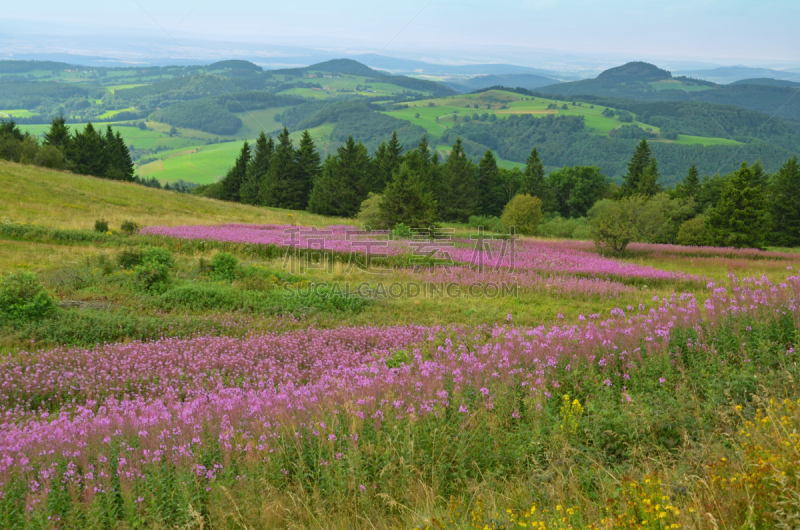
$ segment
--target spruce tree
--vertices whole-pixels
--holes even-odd
[[[746,247],[763,249],[765,240],[765,230],[768,218],[766,198],[764,193],[757,183],[754,168],[743,163],[740,169],[731,175],[717,204],[708,214],[707,221],[713,242],[720,246],[742,248]]]
[[[63,115],[56,117],[54,117],[51,123],[50,129],[44,133],[44,137],[43,144],[66,150],[69,144],[71,138],[70,137],[69,127],[65,123],[65,119]]]
[[[440,184],[437,190],[437,200],[439,212],[439,218],[446,221],[455,221],[466,222],[470,216],[476,213],[476,169],[474,165],[467,157],[463,149],[461,139],[457,139],[446,162],[440,169]]]
[[[245,204],[259,204],[259,189],[269,169],[269,165],[274,149],[274,143],[271,137],[268,139],[263,130],[259,135],[254,145],[253,154],[250,164],[248,164],[246,177],[240,190],[240,194],[241,202]]]
[[[388,143],[384,142],[378,147],[373,160],[374,169],[372,178],[370,184],[370,191],[377,193],[382,193],[388,183],[403,162],[403,147],[400,143],[395,130],[390,140]]]
[[[278,142],[270,161],[268,173],[259,190],[259,203],[265,206],[283,208],[288,208],[294,204],[293,196],[294,194],[293,183],[295,176],[295,151],[289,136],[288,128],[284,128],[278,138]]]
[[[771,239],[774,244],[785,247],[800,247],[800,166],[796,156],[784,164],[775,175],[772,183],[770,208],[773,231]]]
[[[687,199],[692,198],[696,198],[701,188],[701,182],[699,176],[699,172],[695,164],[692,164],[682,182],[680,185],[680,191],[682,198]]]
[[[403,160],[408,165],[410,170],[418,175],[422,183],[425,190],[436,194],[439,167],[438,162],[438,156],[435,152],[430,150],[426,135],[424,135],[416,148],[406,153]]]
[[[395,173],[392,180],[386,187],[382,200],[379,205],[381,217],[386,225],[392,227],[401,222],[411,228],[430,228],[436,220],[436,202],[432,193],[426,190],[418,174],[410,170],[404,163]]]
[[[659,174],[656,160],[645,137],[638,145],[634,154],[628,164],[628,172],[623,178],[623,183],[620,189],[620,196],[629,196],[637,194],[644,195],[649,197],[660,191],[660,185],[658,183]]]
[[[502,205],[500,205],[499,180],[496,160],[491,150],[487,150],[484,156],[479,163],[477,186],[478,211],[481,215],[498,217],[502,212]]]
[[[69,143],[67,151],[67,157],[72,162],[75,172],[86,175],[91,175],[101,177],[105,176],[106,165],[104,149],[104,138],[98,133],[90,122],[89,122],[83,131],[74,133],[72,140]]]
[[[245,141],[233,167],[229,170],[226,176],[222,181],[222,199],[228,201],[237,202],[241,202],[240,190],[246,178],[247,172],[247,167],[250,162],[250,150],[248,142]]]
[[[135,167],[128,148],[119,132],[115,133],[117,134],[106,137],[106,149],[108,153],[109,166],[108,170],[108,178],[130,182],[134,181]]]
[[[526,165],[522,180],[520,192],[544,200],[545,188],[546,187],[544,166],[537,149],[538,148],[534,148],[526,161]]]
[[[309,197],[315,181],[320,173],[320,166],[321,158],[315,147],[313,140],[307,130],[302,134],[298,150],[295,155],[295,166],[296,164],[295,177],[293,183],[292,204],[287,205],[287,208],[303,210],[307,209]]]
[[[356,144],[351,135],[345,145],[339,147],[336,156],[329,156],[323,165],[322,172],[315,182],[309,200],[308,210],[314,213],[333,216],[352,217],[358,213],[362,202],[367,196],[366,186],[369,175],[370,159],[366,148],[360,143]]]

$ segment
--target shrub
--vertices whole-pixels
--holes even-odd
[[[66,169],[70,166],[68,160],[66,159],[62,150],[52,145],[44,145],[37,152],[33,162],[36,165],[48,168],[60,170]]]
[[[135,267],[137,285],[142,291],[153,293],[162,293],[167,290],[170,284],[169,267],[159,263],[150,261]]]
[[[367,227],[374,229],[386,229],[388,227],[385,221],[385,217],[380,210],[380,204],[383,199],[383,195],[370,192],[368,196],[361,204],[360,210],[357,216],[358,220],[362,222]]]
[[[231,254],[226,252],[219,252],[211,259],[212,277],[214,280],[231,282],[235,279],[238,262],[237,258]]]
[[[616,201],[604,199],[595,204],[589,211],[590,235],[598,248],[608,247],[617,252],[623,252],[630,242],[635,241],[641,236],[643,219],[643,214],[645,210],[645,199],[640,196],[633,196]]]
[[[527,235],[536,235],[542,216],[541,210],[542,202],[538,197],[533,197],[526,194],[516,195],[504,208],[501,218],[503,225],[508,232],[513,226],[518,234]]]
[[[411,228],[403,223],[397,223],[392,230],[392,234],[394,238],[399,239],[410,238],[412,234]]]
[[[125,234],[129,235],[133,235],[138,232],[139,228],[138,224],[130,220],[124,220],[121,225],[121,229]]]
[[[142,251],[142,264],[156,264],[163,265],[169,268],[173,267],[175,264],[174,258],[171,252],[166,249],[158,247],[145,247]]]
[[[117,264],[123,269],[132,269],[142,264],[142,253],[137,249],[130,248],[132,249],[125,249],[117,255]]]
[[[99,219],[101,220],[96,220],[94,226],[94,230],[97,232],[104,233],[108,232],[109,228],[108,222],[105,220]]]
[[[477,229],[482,227],[485,230],[498,233],[504,232],[504,227],[502,221],[496,216],[474,216],[470,216],[467,224],[469,227]]]
[[[573,239],[584,239],[588,238],[588,221],[585,217],[581,217],[566,219],[558,215],[541,223],[539,227],[539,234],[546,237]]]
[[[5,319],[16,321],[29,321],[43,318],[51,314],[55,309],[56,305],[54,300],[39,282],[35,274],[24,271],[20,271],[0,279],[0,315]]]
[[[698,246],[702,246],[708,243],[709,237],[704,215],[700,215],[692,219],[688,220],[681,224],[676,239],[676,243],[680,245]]]

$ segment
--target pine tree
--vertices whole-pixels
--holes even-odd
[[[795,247],[800,246],[800,166],[796,156],[785,163],[775,175],[772,183],[770,208],[773,227],[772,242],[777,245],[785,247]]]
[[[245,141],[233,167],[229,170],[226,176],[222,181],[222,199],[228,201],[237,202],[241,202],[240,190],[246,178],[247,172],[247,168],[251,158],[249,144]]]
[[[269,170],[259,190],[259,203],[265,206],[283,208],[288,208],[293,202],[293,183],[295,176],[295,152],[286,127],[278,137],[278,142],[269,164]]]
[[[128,148],[118,131],[114,136],[109,125],[107,132],[105,142],[105,149],[107,154],[108,166],[106,170],[106,178],[131,182],[134,180],[135,166],[133,162]]]
[[[50,129],[44,133],[44,137],[43,144],[59,148],[65,151],[68,147],[71,139],[69,129],[66,125],[64,116],[60,115],[59,117],[54,117],[51,123]]]
[[[387,185],[379,208],[385,224],[392,227],[398,223],[402,223],[411,228],[430,228],[436,220],[436,202],[432,193],[425,190],[419,175],[411,171],[405,163],[395,173],[391,182]]]
[[[499,216],[502,212],[502,206],[499,199],[499,190],[498,169],[496,160],[491,150],[487,150],[484,156],[479,163],[477,186],[478,209],[479,215],[490,216]]]
[[[105,176],[106,165],[104,149],[104,139],[101,135],[97,133],[90,121],[83,131],[75,133],[68,146],[67,155],[68,159],[72,162],[75,172],[80,174],[91,175],[100,177]]]
[[[323,165],[322,171],[315,183],[309,199],[308,210],[314,213],[333,216],[352,217],[358,213],[362,202],[367,196],[366,186],[369,175],[370,159],[366,148],[360,143],[356,144],[351,135],[345,145],[339,147],[336,156],[329,156]]]
[[[545,190],[546,186],[544,166],[539,154],[537,148],[534,148],[526,161],[526,167],[523,175],[523,179],[521,185],[520,193],[540,198],[544,201]]]
[[[308,206],[308,202],[314,183],[320,172],[320,165],[321,159],[319,154],[316,150],[313,140],[306,129],[301,138],[299,147],[295,155],[295,161],[296,169],[293,184],[292,203],[287,205],[288,208],[294,209],[305,210]]]
[[[470,215],[475,214],[477,201],[475,193],[476,187],[476,170],[474,165],[466,156],[460,138],[456,139],[446,163],[441,167],[437,198],[439,216],[442,220],[466,222]]]
[[[373,159],[374,170],[372,179],[370,183],[370,191],[377,193],[382,193],[388,183],[403,162],[403,148],[398,139],[396,131],[394,131],[389,142],[383,142],[378,148]]]
[[[271,158],[274,151],[274,143],[271,137],[268,139],[263,130],[259,135],[254,145],[253,156],[249,165],[248,163],[246,178],[240,190],[240,194],[241,202],[245,204],[259,204],[259,189],[268,171]]]
[[[659,174],[656,160],[647,142],[645,137],[638,145],[634,154],[628,164],[628,172],[623,178],[623,184],[620,189],[620,196],[628,196],[636,194],[648,196],[651,196],[660,191],[660,185],[658,184]]]
[[[742,163],[741,169],[731,175],[717,204],[708,214],[707,220],[713,242],[720,246],[741,248],[745,247],[754,248],[764,248],[765,230],[768,218],[766,198],[755,179],[756,173],[753,167],[748,168],[746,163]]]
[[[699,176],[699,172],[695,164],[692,164],[683,180],[680,185],[680,191],[682,198],[687,199],[692,198],[696,198],[701,188],[701,182]]]
[[[408,165],[410,170],[418,175],[422,183],[425,190],[436,194],[439,167],[438,162],[438,155],[430,150],[426,135],[423,136],[416,149],[407,152],[404,158],[404,162]]]

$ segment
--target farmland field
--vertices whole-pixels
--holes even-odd
[[[450,239],[438,239],[439,261],[419,261],[418,241],[393,236],[367,261],[363,243],[386,235],[359,233],[359,221],[226,202],[0,161],[0,277],[32,272],[56,304],[34,318],[0,322],[0,410],[3,414],[0,519],[4,528],[141,527],[352,528],[628,528],[655,517],[653,528],[695,527],[702,513],[740,528],[749,519],[766,528],[775,516],[764,507],[794,493],[796,485],[777,479],[794,473],[797,454],[794,433],[799,427],[797,342],[800,319],[800,256],[797,252],[633,243],[623,254],[601,252],[590,242],[527,237],[476,243],[475,233],[464,225],[451,224]],[[196,146],[211,166],[216,151],[237,148],[238,143]],[[178,149],[161,153],[164,166],[188,156]],[[98,219],[108,222],[107,231],[92,230]],[[135,230],[121,231],[124,220],[137,222]]]

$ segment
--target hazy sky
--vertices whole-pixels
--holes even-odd
[[[407,0],[403,2],[312,0],[286,1],[260,0],[89,0],[17,2],[5,0],[0,17],[0,34],[12,37],[31,32],[31,21],[43,30],[86,35],[107,35],[111,44],[123,35],[142,34],[156,45],[169,31],[180,44],[180,40],[193,38],[342,49],[419,53],[420,59],[438,52],[467,52],[499,57],[528,50],[556,50],[598,55],[634,54],[647,58],[674,58],[717,61],[724,63],[800,62],[800,33],[796,27],[800,14],[800,0],[528,0]],[[163,44],[175,45],[169,37]]]

